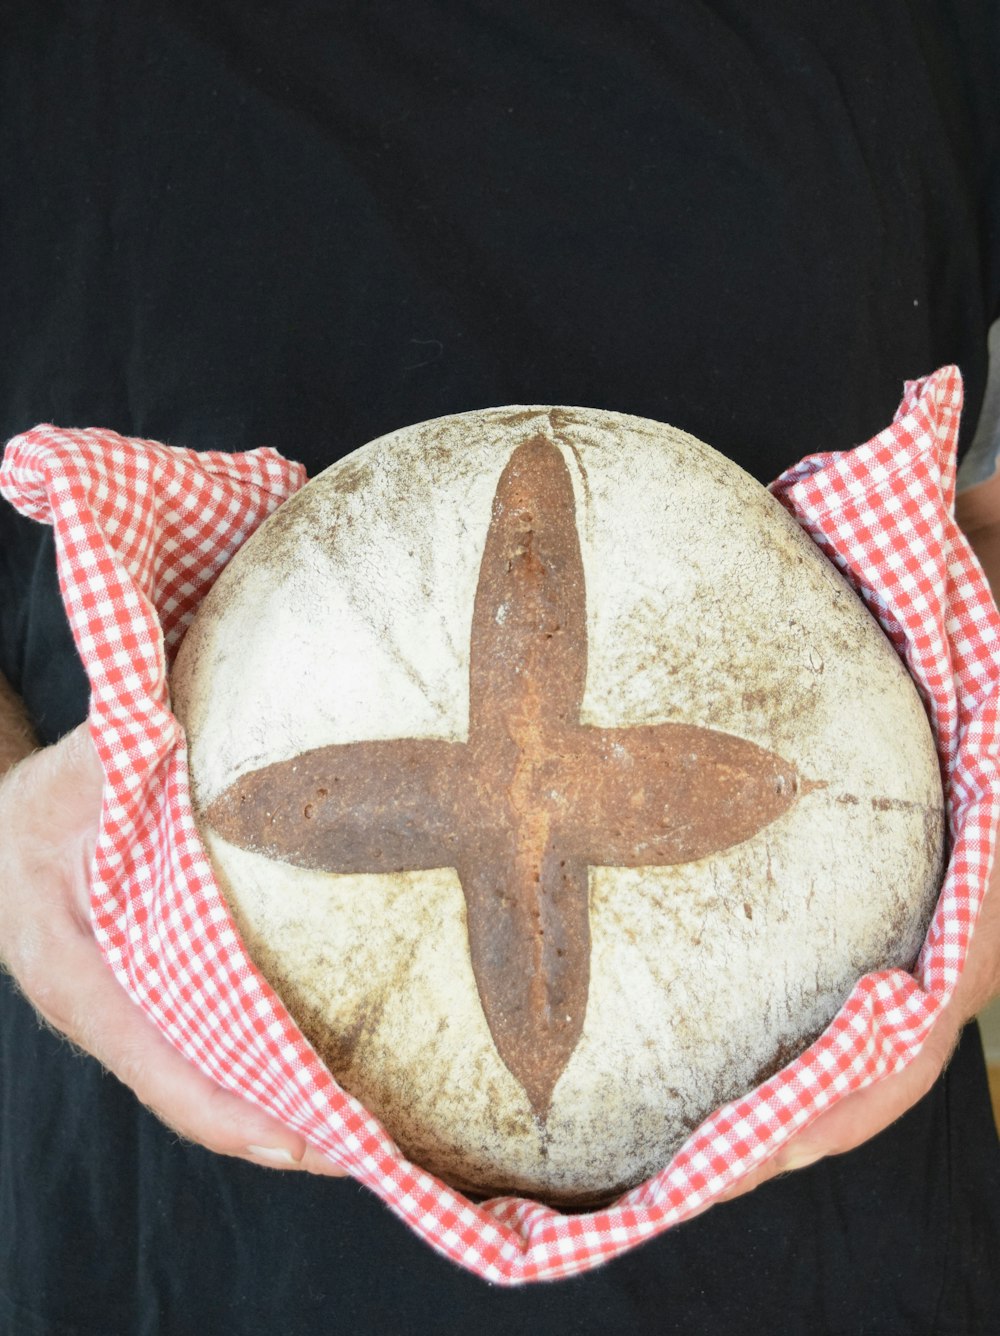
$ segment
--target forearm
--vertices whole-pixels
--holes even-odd
[[[39,745],[29,720],[23,703],[4,677],[0,673],[0,776],[6,773],[13,765],[33,752]]]
[[[1000,996],[1000,857],[994,861],[991,878],[970,954],[953,1003],[963,1020],[981,1011],[986,1004]],[[995,602],[1000,603],[1000,470],[986,481],[958,494],[955,509],[956,520],[968,538],[988,580]]]
[[[985,573],[995,600],[1000,604],[1000,470],[989,479],[958,494],[955,509],[956,520],[966,535]]]
[[[1000,603],[1000,523],[985,530],[980,530],[974,535],[969,535],[970,541],[987,577],[995,602]]]

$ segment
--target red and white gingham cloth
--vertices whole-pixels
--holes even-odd
[[[980,567],[953,519],[956,441],[963,389],[957,368],[909,384],[893,425],[854,451],[813,455],[779,477],[770,489],[857,589],[904,659],[927,705],[944,771],[952,853],[943,890],[914,976],[897,969],[863,977],[829,1028],[801,1057],[747,1096],[721,1108],[695,1131],[666,1168],[603,1211],[567,1217],[531,1201],[507,1197],[476,1205],[402,1158],[379,1123],[333,1081],[244,951],[192,821],[184,734],[169,708],[166,668],[202,596],[240,545],[274,508],[306,481],[303,469],[265,448],[236,456],[176,449],[103,431],[40,426],[7,444],[0,489],[25,514],[55,527],[61,590],[92,689],[89,724],[108,780],[93,874],[92,919],[102,951],[121,984],[171,1041],[202,1070],[297,1130],[375,1192],[431,1246],[489,1281],[512,1284],[582,1273],[683,1220],[729,1187],[839,1098],[905,1066],[914,1057],[959,977],[991,867],[1000,808],[1000,621]]]

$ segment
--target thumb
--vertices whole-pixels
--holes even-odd
[[[90,723],[86,721],[63,736],[61,740],[39,754],[54,757],[54,763],[67,778],[72,777],[90,787],[103,784],[104,772],[91,734]]]
[[[96,829],[100,817],[104,772],[87,723],[83,723],[66,734],[60,741],[35,753],[22,764],[22,780],[48,801],[49,819],[62,835]]]
[[[53,876],[62,888],[62,907],[71,911],[80,925],[89,923],[89,888],[92,864],[100,828],[104,773],[86,722],[54,744],[46,746],[19,761],[2,779],[3,819],[11,838],[6,851],[12,861],[5,875],[36,886],[53,884]],[[13,904],[12,892],[8,889],[6,899]]]

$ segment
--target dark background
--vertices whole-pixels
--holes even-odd
[[[1000,193],[997,5],[981,3],[686,0],[524,4],[501,0],[400,3],[28,4],[0,5],[0,433],[4,439],[38,422],[101,427],[199,449],[273,446],[315,471],[378,434],[430,417],[501,403],[573,403],[650,416],[694,432],[766,483],[807,452],[851,447],[889,424],[906,380],[957,361],[967,381],[962,450],[970,443],[986,377],[986,327],[1000,311]],[[574,1331],[934,1333],[1000,1331],[994,1275],[1000,1254],[1000,1174],[974,1031],[933,1095],[876,1142],[720,1208],[581,1280],[508,1294],[445,1265],[355,1186],[284,1177],[179,1145],[117,1083],[41,1029],[5,980],[0,982],[0,1332],[61,1333]],[[49,534],[0,503],[0,668],[23,694],[45,742],[83,718],[88,694],[58,600]]]

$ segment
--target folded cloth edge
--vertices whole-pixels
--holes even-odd
[[[388,1197],[388,1203],[436,1247],[479,1274],[506,1283],[572,1274],[598,1263],[693,1213],[780,1147],[784,1138],[755,1139],[761,1101],[782,1100],[789,1068],[749,1095],[719,1111],[696,1131],[662,1172],[603,1212],[566,1218],[525,1199],[504,1199],[478,1207],[446,1189],[432,1211]],[[958,529],[948,536],[961,579],[970,586],[965,602],[981,617],[981,641],[993,651],[992,677],[986,664],[978,674],[979,696],[970,708],[967,682],[965,721],[945,712],[936,729],[944,767],[956,765],[963,739],[977,752],[978,771],[951,795],[950,810],[964,814],[954,825],[952,861],[936,914],[938,938],[931,929],[914,978],[865,976],[817,1045],[849,1050],[868,1039],[873,1051],[858,1088],[911,1059],[958,978],[992,862],[1000,804],[1000,768],[997,745],[997,654],[1000,626],[983,574]],[[908,383],[894,425],[854,451],[807,457],[773,484],[771,490],[865,596],[870,569],[851,567],[824,528],[830,517],[866,503],[858,469],[886,460],[880,479],[890,484],[894,473],[923,467],[945,513],[953,506],[955,435],[961,403],[961,380],[956,368],[943,368],[932,376]],[[53,447],[72,452],[93,445],[92,434],[45,427],[11,441],[0,476],[0,489],[25,513],[56,524],[82,500],[50,458]],[[115,683],[105,681],[91,721],[110,779],[126,787],[136,778],[120,758],[131,746],[108,746],[108,734],[144,737],[146,759],[158,764],[184,745],[166,697],[163,645],[135,648],[147,656],[145,684],[157,707],[137,722],[134,710],[115,709]],[[249,452],[244,456],[219,455],[219,473],[262,491],[261,517],[305,480],[302,470],[270,452]],[[60,574],[70,613],[74,578],[61,568],[72,563],[84,538],[59,544]],[[805,1100],[785,1131],[790,1136],[844,1091],[835,1091],[829,1100]],[[131,552],[122,563],[126,578],[157,586],[157,577]],[[193,610],[171,592],[174,644]],[[972,824],[979,834],[961,869],[953,867],[963,831]],[[121,978],[125,941],[109,942],[109,961]],[[174,449],[154,442],[124,443],[142,446],[155,462]],[[198,452],[182,451],[185,461],[210,472],[214,462]],[[118,450],[124,438],[101,432],[102,449]],[[379,1172],[358,1174],[385,1197]],[[925,700],[935,701],[940,684],[924,684]],[[473,1247],[468,1233],[492,1225]],[[417,1170],[418,1189],[437,1183]],[[949,879],[966,887],[963,895],[953,886],[946,902]],[[108,900],[96,905],[97,916],[109,914]],[[125,933],[143,930],[143,923],[132,921]],[[927,442],[934,442],[936,458],[928,460]],[[257,472],[243,467],[257,454]],[[947,637],[947,599],[941,624]],[[876,606],[872,610],[882,621],[887,610]]]

